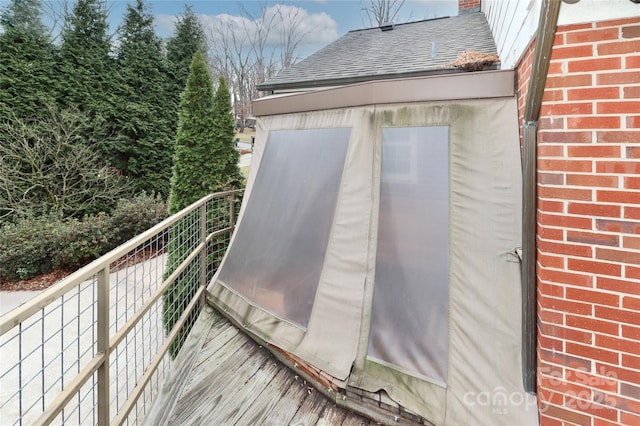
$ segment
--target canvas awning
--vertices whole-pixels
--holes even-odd
[[[513,70],[373,82],[321,91],[259,100],[253,107],[258,119],[253,159],[239,223],[221,267],[208,288],[212,302],[253,335],[296,356],[353,387],[372,392],[385,391],[392,400],[436,424],[537,424],[536,398],[523,392],[521,370],[521,277],[516,248],[520,247],[521,176]]]

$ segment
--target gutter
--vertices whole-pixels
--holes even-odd
[[[523,251],[522,266],[522,366],[524,390],[529,393],[536,393],[537,359],[536,355],[537,345],[537,297],[536,254],[537,250],[536,237],[537,213],[537,141],[538,123],[556,29],[561,0],[543,0],[535,41],[535,48],[525,106],[523,125],[523,155],[522,159],[523,175],[523,201],[522,224]]]

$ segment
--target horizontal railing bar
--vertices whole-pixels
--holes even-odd
[[[234,226],[233,225],[226,228],[215,231],[209,234],[206,238],[206,243],[208,243],[214,238],[223,234],[232,232],[234,228]]]
[[[205,247],[205,243],[200,243],[167,279],[156,291],[154,294],[131,318],[109,341],[109,347],[112,349],[116,347],[137,324],[140,319],[148,310],[152,308],[154,304],[177,278],[188,266],[193,260]]]
[[[57,415],[61,412],[64,407],[76,394],[97,369],[100,367],[107,357],[106,353],[99,353],[89,362],[56,398],[53,402],[49,404],[47,408],[39,418],[34,423],[34,425],[46,425],[51,423]]]
[[[137,402],[145,387],[172,344],[177,335],[198,303],[200,298],[207,287],[200,286],[194,297],[186,308],[178,321],[175,325],[162,347],[159,350],[156,356],[143,375],[125,403],[118,413],[112,424],[121,425],[125,420]]]
[[[208,195],[144,232],[78,270],[24,304],[2,316],[0,323],[0,336],[28,318],[39,310],[44,308],[69,291],[97,273],[101,269],[110,264],[147,240],[155,236],[210,200],[216,198],[221,198],[244,191],[242,190],[231,190]]]

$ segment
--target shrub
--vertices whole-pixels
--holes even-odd
[[[57,222],[48,217],[21,220],[15,224],[6,224],[0,230],[0,278],[12,281],[23,279],[27,279],[42,273],[51,272],[51,258],[55,248],[51,241],[58,230]]]
[[[161,221],[167,216],[167,205],[159,198],[143,194],[133,199],[120,201],[111,216],[104,213],[85,217],[81,220],[73,218],[68,218],[63,220],[50,216],[33,219],[20,219],[14,224],[7,224],[0,228],[0,279],[11,281],[31,278],[40,274],[47,273],[54,269],[74,270],[81,267]]]

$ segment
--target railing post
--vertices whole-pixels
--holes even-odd
[[[109,344],[109,277],[109,266],[108,264],[97,273],[97,353],[105,353],[104,361],[97,370],[97,422],[100,426],[109,424],[110,420],[110,402],[109,389],[110,385],[109,374],[109,355],[110,351]]]
[[[232,231],[235,226],[235,193],[231,193],[233,194],[230,194],[230,227]]]
[[[206,241],[207,235],[207,202],[204,202],[200,208],[200,240],[204,245],[200,253],[200,287],[207,287],[206,278],[207,266],[206,262],[207,258],[207,245]],[[206,296],[203,291],[199,305],[204,306],[206,302]]]

